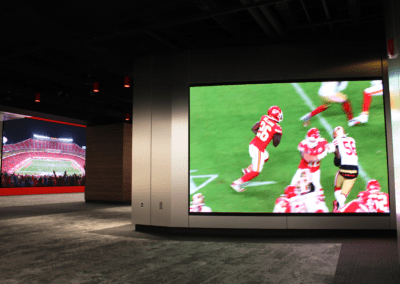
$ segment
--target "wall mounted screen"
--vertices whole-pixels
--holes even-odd
[[[308,82],[201,86],[190,86],[190,184],[189,193],[190,203],[189,214],[196,215],[225,214],[337,214],[382,214],[389,213],[388,182],[388,169],[382,80],[358,80],[352,81]]]
[[[63,124],[26,118],[19,119],[4,121],[3,128],[2,171],[2,178],[1,187],[15,188],[20,187],[41,187],[64,186],[79,186],[84,185],[85,174],[86,136],[86,128]]]

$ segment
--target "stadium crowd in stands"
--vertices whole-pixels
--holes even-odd
[[[52,175],[40,175],[34,174],[30,175],[16,174],[14,168],[28,159],[36,159],[63,160],[75,161],[82,172],[85,172],[85,157],[86,151],[74,143],[65,143],[58,141],[46,141],[34,139],[29,139],[13,144],[3,145],[2,173],[1,174],[1,187],[31,187],[66,186],[85,186],[85,175],[76,175],[78,174],[68,175],[66,171],[63,175],[58,176],[54,170]]]
[[[31,138],[14,144],[3,145],[3,153],[12,152],[12,151],[29,150],[35,149],[36,150],[51,150],[60,151],[64,153],[69,153],[77,155],[84,157],[85,155],[85,150],[80,147],[74,143],[65,143],[58,141],[46,141],[34,139]]]
[[[1,174],[1,187],[13,188],[20,187],[41,187],[64,186],[85,186],[85,175],[68,175],[66,171],[63,175],[57,176],[55,172],[51,175],[38,176],[30,175],[19,175],[14,173],[10,174],[5,172]]]

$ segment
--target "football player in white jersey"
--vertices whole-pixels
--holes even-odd
[[[362,110],[361,114],[352,120],[356,123],[354,124],[366,123],[368,122],[369,114],[369,110],[372,100],[372,96],[382,96],[383,94],[383,89],[382,80],[374,80],[372,81],[371,82],[371,87],[367,88],[363,91],[363,101]]]
[[[309,168],[301,170],[300,178],[296,185],[291,185],[286,187],[284,194],[276,200],[274,209],[272,213],[328,213],[329,211],[325,203],[324,196],[321,192],[316,190],[315,187],[311,181],[311,174]]]
[[[334,140],[331,144],[331,152],[335,151],[334,165],[340,168],[336,174],[334,183],[335,189],[334,193],[337,203],[339,209],[345,205],[346,199],[352,188],[357,178],[358,174],[358,157],[356,151],[356,144],[354,139],[346,135],[343,127],[338,126],[333,129],[333,136]]]
[[[204,199],[205,199],[203,194],[202,193],[198,193],[194,195],[193,194],[192,201],[190,207],[190,212],[212,212],[212,210],[210,207],[206,206],[205,207]]]
[[[319,97],[320,96],[322,103],[319,107],[301,117],[300,119],[305,127],[310,125],[310,119],[314,116],[324,111],[329,108],[332,103],[340,103],[347,117],[349,126],[351,126],[355,123],[353,120],[353,115],[351,103],[348,98],[347,95],[342,92],[347,88],[348,81],[332,81],[330,82],[322,82],[318,92]]]

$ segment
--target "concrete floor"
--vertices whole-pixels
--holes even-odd
[[[0,283],[351,283],[355,283],[346,269],[346,259],[339,261],[345,253],[342,249],[343,245],[351,246],[339,239],[308,240],[231,237],[205,236],[175,236],[134,231],[131,222],[131,206],[84,203],[84,193],[35,196],[0,197]],[[398,283],[396,265],[383,264],[393,277],[380,278],[386,283]],[[384,243],[389,246],[396,246],[395,238]],[[397,253],[387,260],[397,257]],[[378,246],[376,251],[383,251]],[[338,262],[341,267],[338,272]]]

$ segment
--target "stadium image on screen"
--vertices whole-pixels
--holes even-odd
[[[2,170],[2,187],[20,187],[43,186],[76,186],[83,185],[82,180],[85,175],[85,163],[86,147],[84,146],[86,137],[86,129],[79,127],[29,119],[25,118],[4,122],[3,131]]]
[[[227,214],[332,214],[389,214],[388,173],[383,93],[382,80],[359,80],[354,81],[304,82],[201,86],[190,86],[190,131],[189,215]]]

